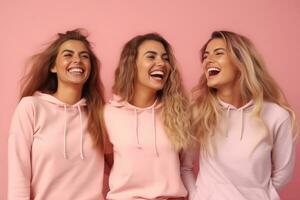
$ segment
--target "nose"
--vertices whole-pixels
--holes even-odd
[[[202,63],[205,65],[206,65],[210,63],[214,62],[214,60],[212,56],[211,55],[207,55],[205,59],[204,59]]]
[[[156,62],[157,65],[160,66],[165,66],[165,60],[162,58],[158,58]]]
[[[81,59],[79,55],[74,54],[73,56],[73,60],[72,58],[73,62],[78,63],[82,60]]]

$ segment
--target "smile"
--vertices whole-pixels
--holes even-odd
[[[209,76],[214,76],[220,73],[221,69],[220,69],[216,67],[210,67],[210,69],[209,67],[207,71]]]
[[[80,67],[72,67],[68,69],[68,72],[73,73],[80,73],[81,74],[85,71]]]
[[[163,80],[164,76],[165,76],[165,72],[161,70],[155,70],[151,72],[150,71],[150,76],[155,79]]]

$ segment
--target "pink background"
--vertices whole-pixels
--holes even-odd
[[[225,29],[235,31],[251,38],[264,57],[270,71],[285,92],[288,99],[300,119],[300,100],[299,79],[300,67],[299,63],[300,57],[300,1],[294,0],[253,0],[249,1],[233,0],[220,1],[214,0],[94,0],[79,1],[57,0],[46,1],[34,0],[19,1],[14,0],[0,0],[0,23],[1,27],[0,36],[1,77],[0,82],[1,91],[0,118],[1,137],[0,142],[0,200],[6,199],[7,181],[7,138],[10,119],[17,103],[19,80],[23,72],[25,62],[28,57],[42,48],[43,44],[51,40],[55,33],[79,27],[85,27],[90,33],[90,40],[94,42],[95,50],[102,63],[101,77],[105,85],[107,98],[111,94],[110,90],[112,85],[113,75],[122,45],[130,38],[137,34],[155,31],[165,36],[173,46],[178,60],[180,64],[185,86],[189,90],[196,84],[201,71],[199,55],[199,49],[213,30]],[[295,200],[300,199],[300,148],[298,144],[296,168],[293,180],[282,192],[283,200]]]

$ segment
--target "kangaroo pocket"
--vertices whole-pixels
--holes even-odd
[[[270,199],[267,193],[264,189],[260,188],[252,187],[235,187],[234,185],[230,184],[215,184],[214,190],[213,191],[209,199],[208,200],[257,200],[272,200],[274,199]]]

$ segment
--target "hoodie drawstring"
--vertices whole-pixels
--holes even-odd
[[[244,128],[244,114],[245,114],[243,109],[240,109],[241,116],[240,119],[241,119],[240,124],[241,128],[240,126],[240,138],[238,139],[242,140],[243,136]],[[229,125],[230,119],[229,120],[230,116],[230,108],[231,110],[230,106],[227,106],[226,113],[227,123],[225,133],[225,137],[228,137],[229,126],[230,124]]]
[[[66,141],[67,127],[67,113],[66,109],[67,111],[66,105],[64,105],[64,158],[67,159],[68,159],[66,148]]]
[[[134,119],[135,117],[134,122],[134,128],[136,137],[137,143],[138,148],[141,149],[139,138],[138,125],[138,115],[137,117],[138,113],[137,115],[137,109],[134,109],[134,115],[135,115]]]
[[[243,137],[244,123],[244,112],[242,108],[241,110],[241,116],[242,114],[241,119],[241,126],[240,135],[240,139],[241,141]]]
[[[79,111],[80,125],[80,129],[81,133],[80,138],[80,156],[82,160],[84,159],[83,148],[83,128],[82,115],[80,105],[77,105],[78,113]],[[67,159],[68,159],[67,150],[66,137],[67,139],[67,107],[68,106],[64,105],[64,116],[65,114],[64,119],[64,158]]]
[[[155,108],[153,107],[151,108],[152,120],[153,131],[154,139],[154,144],[155,154],[158,158],[159,156],[157,145],[157,138],[156,129],[155,112]],[[141,149],[142,147],[140,143],[139,133],[138,126],[138,110],[136,109],[134,109],[134,129],[136,137],[137,144],[137,148]]]
[[[227,106],[226,116],[227,124],[226,126],[225,137],[228,137],[229,125],[230,110],[230,108],[231,107]]]
[[[79,112],[80,122],[81,133],[80,148],[80,156],[82,160],[84,159],[83,148],[83,126],[81,109],[79,103],[77,106]]]
[[[157,145],[157,141],[156,128],[155,113],[154,107],[152,107],[152,112],[153,126],[154,138],[155,152],[157,157],[159,157]]]

